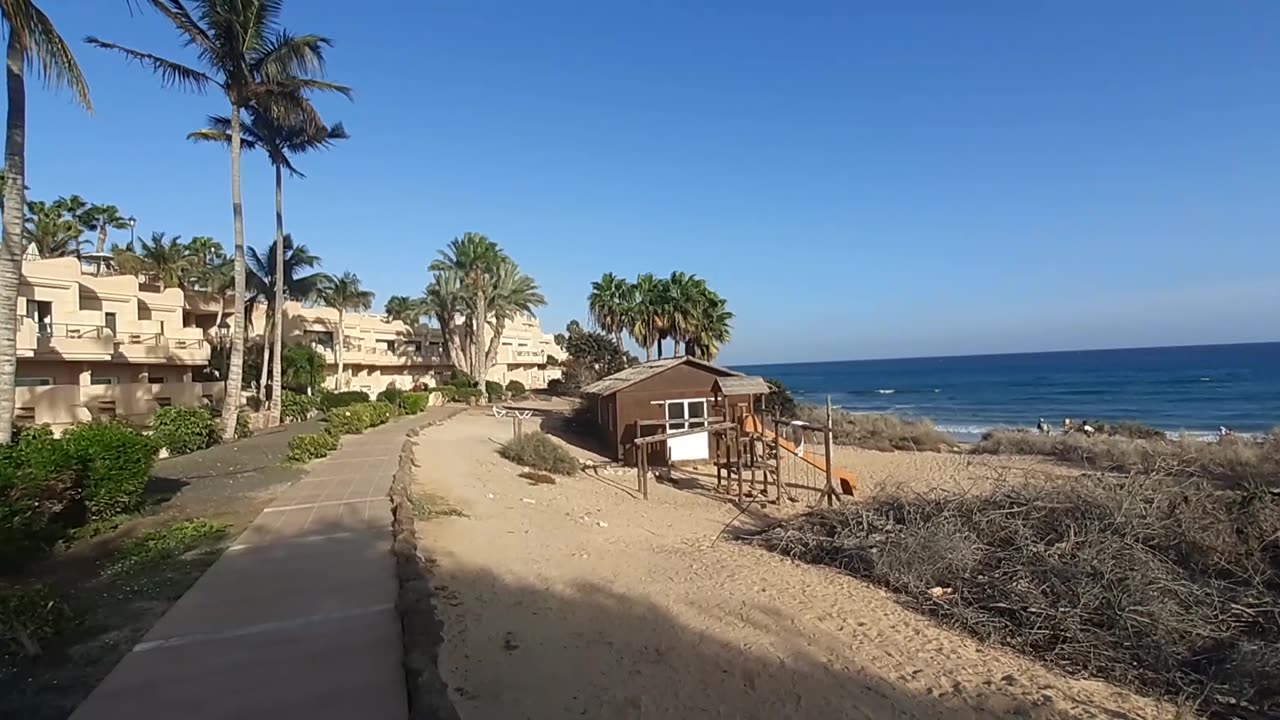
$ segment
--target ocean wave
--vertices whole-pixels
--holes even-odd
[[[845,394],[853,396],[864,395],[880,395],[903,394],[936,393],[940,393],[942,389],[938,388],[879,388],[881,389],[868,390],[864,389],[852,390]]]
[[[962,436],[980,436],[996,428],[992,426],[980,425],[936,424],[934,429],[948,434]]]
[[[877,389],[875,392],[878,394],[895,394],[897,391],[894,389]]]

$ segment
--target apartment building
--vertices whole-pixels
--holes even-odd
[[[103,269],[84,265],[79,258],[25,259],[19,289],[15,419],[22,423],[49,424],[59,431],[73,423],[114,416],[144,423],[160,406],[220,403],[224,385],[218,382],[200,382],[210,359],[210,345],[203,330],[196,323],[182,289],[160,287],[128,275],[101,274]]]
[[[375,394],[389,387],[408,389],[419,383],[432,386],[447,382],[454,368],[448,359],[439,330],[424,325],[412,326],[374,314],[346,313],[342,328],[343,376],[340,382],[337,376],[338,313],[331,308],[309,307],[291,301],[284,307],[284,335],[286,344],[305,343],[322,352],[327,364],[327,384],[330,388],[357,389]],[[531,389],[544,388],[551,379],[561,377],[558,362],[563,356],[552,335],[543,333],[535,317],[525,316],[510,323],[502,338],[498,358],[487,379],[505,383],[517,379]],[[265,308],[256,308],[254,327],[264,327]],[[548,358],[555,358],[554,365],[548,366]]]

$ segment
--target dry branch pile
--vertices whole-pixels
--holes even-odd
[[[1219,717],[1277,717],[1280,713],[1280,496],[1273,490],[1221,491],[1200,482],[1174,483],[1162,479],[1089,477],[1068,481],[1029,477],[986,494],[882,494],[859,503],[815,511],[765,531],[749,541],[803,562],[831,566],[893,590],[903,604],[987,642],[1004,645],[1072,673],[1105,679],[1157,695],[1200,703],[1202,710]]]

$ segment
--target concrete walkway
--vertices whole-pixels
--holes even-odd
[[[338,719],[401,720],[407,718],[400,622],[394,606],[398,591],[391,546],[389,488],[408,430],[452,414],[449,408],[433,407],[423,415],[402,419],[358,436],[344,436],[341,448],[327,459],[309,465],[307,476],[284,491],[130,652],[71,717],[75,720],[237,719],[310,720]]]

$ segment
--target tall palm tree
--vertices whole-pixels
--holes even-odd
[[[30,0],[0,0],[0,21],[7,35],[7,104],[3,214],[3,241],[0,245],[0,444],[7,444],[11,438],[14,412],[17,345],[17,298],[24,247],[24,214],[26,210],[25,159],[26,117],[26,89],[25,72],[28,64],[52,87],[69,89],[79,105],[90,111],[92,107],[87,86],[76,60],[49,18]]]
[[[460,328],[456,320],[461,316],[465,316],[466,304],[462,289],[461,275],[454,270],[442,270],[433,272],[432,280],[425,289],[422,297],[419,301],[423,312],[434,318],[441,332],[446,361],[469,372],[464,347],[469,347],[469,326],[465,323]]]
[[[613,335],[620,351],[623,347],[622,334],[629,328],[629,313],[635,301],[635,287],[628,281],[611,273],[603,274],[599,281],[594,281],[588,299],[588,309],[592,320],[601,331]]]
[[[496,361],[506,324],[520,314],[534,316],[536,308],[544,307],[547,303],[536,282],[529,276],[521,271],[514,261],[505,255],[491,281],[489,299],[492,318],[487,322],[492,333],[485,351],[485,364],[480,375],[474,375],[478,379],[483,379]]]
[[[241,146],[243,150],[261,149],[265,152],[275,171],[276,243],[282,243],[285,237],[283,211],[283,176],[286,169],[295,179],[306,177],[292,162],[290,157],[330,147],[336,141],[350,138],[340,122],[330,127],[297,122],[286,122],[269,110],[249,108],[247,122],[241,121]],[[280,316],[284,307],[283,285],[275,289],[277,294],[270,304],[274,311],[273,320],[268,323],[273,329],[271,343],[267,342],[264,334],[264,361],[262,373],[265,378],[267,371],[265,356],[267,346],[271,347],[272,364],[271,368],[272,388],[268,417],[268,426],[279,425],[282,404],[281,387],[282,379],[283,322]],[[230,118],[210,115],[208,128],[191,133],[188,137],[194,141],[230,144]],[[283,264],[286,256],[281,254],[276,256],[277,265],[273,274],[287,277]]]
[[[660,331],[663,321],[663,313],[665,309],[665,295],[664,280],[657,278],[652,273],[645,273],[638,276],[634,286],[634,296],[629,315],[630,330],[634,339],[645,348],[646,362],[653,360],[653,346],[658,345],[659,358],[661,358]]]
[[[24,246],[37,252],[42,259],[62,257],[74,257],[79,255],[82,243],[81,238],[83,231],[79,223],[73,218],[68,216],[62,207],[55,203],[51,204],[40,201],[29,201],[27,205],[28,213],[24,223],[23,234]]]
[[[201,70],[151,54],[88,36],[86,43],[121,53],[159,75],[162,85],[206,92],[211,86],[220,89],[229,103],[228,128],[231,162],[231,187],[235,248],[234,267],[236,312],[223,413],[223,439],[234,439],[239,406],[244,344],[245,253],[241,180],[241,111],[253,108],[268,111],[285,120],[318,128],[321,123],[305,94],[312,91],[335,92],[350,96],[349,88],[320,80],[325,67],[324,52],[333,42],[319,35],[296,36],[278,27],[283,0],[147,0],[153,8],[173,24],[184,45],[194,49],[205,70]]]
[[[343,386],[344,362],[344,333],[343,328],[346,312],[365,312],[371,308],[376,295],[371,291],[364,290],[359,279],[354,273],[347,271],[340,276],[329,280],[319,291],[318,298],[321,303],[337,310],[338,318],[336,341],[336,354],[337,370],[336,389],[341,390]]]
[[[424,313],[421,301],[415,300],[407,296],[399,295],[393,295],[387,301],[384,308],[384,313],[389,321],[399,321],[412,328],[419,324],[421,317]]]
[[[201,265],[200,259],[192,255],[187,244],[183,243],[180,235],[166,239],[165,232],[152,232],[150,239],[141,241],[136,254],[140,261],[141,272],[157,283],[161,288],[186,287]]]
[[[109,230],[124,230],[130,227],[128,219],[123,216],[118,207],[111,205],[91,205],[76,215],[86,231],[98,233],[94,252],[102,254],[106,250]]]
[[[273,336],[282,336],[284,302],[288,300],[312,300],[329,277],[323,273],[303,273],[320,266],[320,257],[311,254],[306,245],[295,245],[290,234],[283,234],[281,244],[271,243],[262,254],[254,248],[248,248],[248,284],[250,305],[265,301],[267,305],[266,322],[263,334],[263,357],[259,382],[259,397],[264,397],[269,368],[277,375],[272,375],[272,406],[276,405],[275,398],[279,393],[279,349],[274,349],[273,344],[266,341],[269,333]],[[279,247],[285,248],[282,253],[276,252]],[[269,410],[268,425],[272,424]],[[277,278],[284,278],[284,282],[277,282]],[[280,424],[277,415],[274,424]]]
[[[721,347],[730,341],[734,314],[728,310],[726,301],[716,293],[703,285],[694,315],[689,337],[685,340],[686,354],[708,361],[714,360]]]
[[[662,336],[673,338],[673,355],[683,354],[686,340],[691,336],[699,308],[703,298],[702,291],[706,288],[705,282],[692,275],[679,271],[673,271],[666,281],[664,298],[665,306]]]
[[[497,245],[483,234],[467,232],[460,238],[453,239],[445,250],[440,250],[440,257],[429,265],[430,272],[453,271],[458,273],[464,291],[469,315],[470,344],[467,360],[467,372],[481,382],[486,371],[485,360],[488,341],[486,333],[488,317],[490,313],[490,293],[493,279],[506,256]]]

